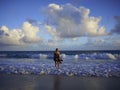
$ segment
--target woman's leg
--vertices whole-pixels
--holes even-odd
[[[55,61],[55,68],[57,64],[57,61]]]
[[[58,60],[57,62],[57,68],[59,68],[59,66],[60,62]]]

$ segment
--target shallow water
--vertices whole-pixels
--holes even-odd
[[[110,77],[112,78],[94,77],[70,77],[55,75],[41,75],[43,76],[35,75],[17,75],[9,74],[11,75],[4,74],[0,74],[0,90],[120,90],[120,85],[119,87],[120,79],[120,78],[116,78]]]
[[[0,58],[0,73],[9,74],[29,74],[46,75],[56,75],[73,76],[89,76],[94,77],[120,77],[120,61],[118,60],[64,60],[60,66],[60,68],[59,69],[54,66],[54,61],[51,59],[20,59],[11,58],[11,59],[6,58],[2,58],[1,60]]]

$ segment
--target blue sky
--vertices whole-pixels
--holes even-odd
[[[120,15],[119,8],[120,10],[119,0],[0,0],[0,51],[11,50],[53,50],[57,47],[61,49],[62,50],[111,50],[116,50],[120,49],[120,40],[119,42],[120,34]]]

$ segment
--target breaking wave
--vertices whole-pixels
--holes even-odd
[[[83,53],[81,54],[77,54],[71,55],[62,53],[61,56],[62,59],[72,60],[70,59],[74,60],[72,59],[86,60],[95,60],[102,59],[107,60],[108,59],[115,60],[120,59],[120,54],[116,54],[106,53],[97,53],[87,54]],[[25,53],[12,53],[8,54],[0,54],[0,58],[29,58],[44,59],[53,59],[53,54],[45,54],[41,53],[35,54],[31,54],[27,53],[29,54]]]
[[[54,52],[24,52],[26,51],[18,52],[13,52],[9,51],[11,52],[0,52],[0,75],[1,73],[10,74],[29,74],[46,75],[57,75],[74,76],[87,76],[104,77],[120,77],[120,53],[106,52],[93,52],[89,53],[81,52],[61,52],[61,56],[59,56],[63,59],[63,63],[61,64],[59,69],[54,66],[53,55]]]

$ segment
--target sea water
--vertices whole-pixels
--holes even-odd
[[[11,74],[31,74],[44,75],[48,74],[49,75],[56,75],[75,76],[82,76],[106,77],[120,77],[120,51],[118,50],[114,50],[116,51],[61,51],[61,53],[60,57],[61,57],[63,61],[59,69],[55,67],[53,59],[54,51],[1,51],[0,54],[0,73]]]

